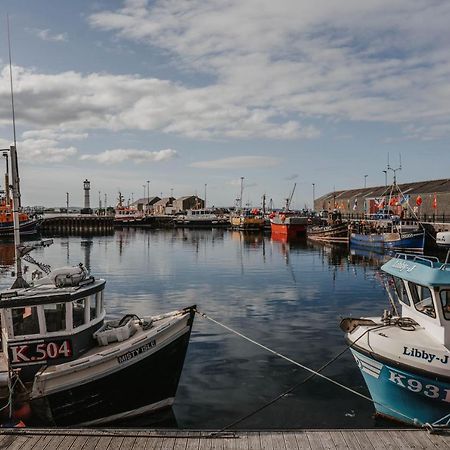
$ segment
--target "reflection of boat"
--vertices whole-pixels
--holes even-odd
[[[373,248],[350,245],[349,249],[350,253],[350,256],[355,257],[355,259],[360,259],[365,261],[369,261],[371,265],[379,267],[380,263],[383,263],[387,261],[393,256],[394,256],[394,252],[388,250]]]
[[[3,351],[0,355],[0,403],[3,411],[9,412],[9,419],[30,417],[29,421],[37,420],[49,425],[98,424],[140,415],[171,405],[174,400],[186,353],[194,316],[194,306],[158,316],[140,318],[133,314],[126,315],[119,321],[105,321],[104,292],[105,280],[93,278],[82,264],[75,267],[64,267],[50,272],[49,266],[31,261],[48,274],[44,277],[40,271],[33,272],[33,280],[30,285],[22,276],[22,259],[34,248],[52,243],[46,241],[30,246],[21,245],[18,232],[15,236],[16,260],[16,279],[12,287],[0,294],[0,305]],[[18,180],[13,169],[13,203],[18,202]],[[13,166],[17,163],[15,147],[11,147],[10,155]],[[15,210],[14,221],[19,220]]]
[[[186,214],[179,216],[175,219],[175,225],[179,227],[194,228],[203,228],[224,227],[228,226],[230,222],[229,222],[228,218],[223,215],[217,214],[214,210],[208,209],[192,209],[186,211]]]
[[[272,235],[280,235],[285,236],[288,238],[292,238],[304,236],[306,235],[306,229],[308,222],[308,218],[303,216],[298,215],[294,212],[290,211],[275,213],[271,214],[271,229]]]
[[[420,426],[427,424],[432,426],[449,425],[450,419],[450,263],[439,263],[438,258],[403,254],[399,254],[381,267],[388,276],[390,281],[386,285],[393,307],[393,313],[386,311],[381,319],[377,317],[344,319],[341,324],[354,356],[371,394],[378,414],[403,422]],[[394,297],[399,301],[401,310],[399,315],[394,302]]]
[[[10,266],[14,264],[15,258],[15,248],[13,243],[7,242],[3,242],[1,243],[0,244],[0,266]]]

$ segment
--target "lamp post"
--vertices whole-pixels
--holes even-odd
[[[366,188],[366,182],[368,175],[364,175],[364,188]]]
[[[206,208],[207,191],[207,185],[205,182],[204,189],[204,208]]]
[[[312,183],[312,195],[313,199],[312,206],[312,211],[316,210],[315,209],[315,183]]]
[[[147,182],[147,206],[149,202],[149,185],[150,181],[148,179]]]

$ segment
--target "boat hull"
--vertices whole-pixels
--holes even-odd
[[[318,227],[312,227],[307,230],[307,235],[308,239],[317,241],[330,242],[338,242],[347,243],[349,239],[348,236],[348,228],[347,223],[343,225],[332,226]]]
[[[355,245],[375,248],[382,249],[419,251],[423,251],[425,242],[425,233],[421,230],[420,232],[400,233],[365,234],[353,233],[350,234],[350,244]]]
[[[420,425],[427,423],[431,424],[441,419],[450,412],[450,383],[446,381],[416,373],[411,369],[399,368],[395,366],[380,362],[371,355],[361,353],[351,348],[353,355],[361,371],[374,403],[375,408],[378,414],[407,424]]]
[[[38,220],[27,220],[29,221],[20,222],[20,234],[25,235],[30,235],[38,233],[39,229],[40,221]],[[8,222],[6,223],[0,223],[0,236],[13,236],[14,232],[14,226],[12,222]]]
[[[286,236],[289,238],[301,237],[306,235],[306,224],[286,224],[280,223],[280,224],[271,222],[271,232],[273,235]]]
[[[194,312],[192,311],[185,327],[171,338],[166,337],[159,350],[152,352],[151,347],[158,344],[158,338],[154,341],[144,341],[140,348],[130,351],[117,357],[122,368],[71,386],[66,389],[62,389],[31,401],[33,415],[38,417],[47,424],[52,424],[57,426],[82,425],[93,425],[107,423],[149,413],[173,405],[188,346],[192,325]],[[143,352],[148,352],[149,356],[141,357]]]

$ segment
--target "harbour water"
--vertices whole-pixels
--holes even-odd
[[[346,347],[339,325],[340,317],[352,314],[356,316],[377,315],[388,308],[388,301],[378,272],[383,256],[351,253],[346,247],[329,247],[304,241],[289,243],[272,240],[269,235],[243,233],[226,230],[142,230],[130,228],[116,231],[108,236],[76,236],[55,238],[52,246],[36,250],[32,256],[55,267],[83,262],[95,276],[107,279],[106,306],[109,318],[119,318],[129,311],[141,316],[160,313],[197,303],[199,310],[277,351],[313,369],[318,369]],[[183,428],[222,428],[261,406],[306,378],[309,373],[292,365],[197,315],[174,407],[169,417],[165,416],[166,424]],[[374,427],[387,424],[373,420],[373,404],[322,380],[313,378],[261,412],[242,422],[237,426],[245,429],[364,427]],[[324,374],[364,394],[368,394],[360,372],[350,354],[346,353],[325,369]],[[1,289],[10,285],[13,260],[13,243],[1,243],[0,247]],[[127,422],[129,426],[153,423],[145,418]]]

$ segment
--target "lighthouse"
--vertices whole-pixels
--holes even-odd
[[[85,179],[83,183],[84,193],[84,207],[81,211],[82,214],[92,214],[92,211],[90,207],[90,181],[86,179]]]

